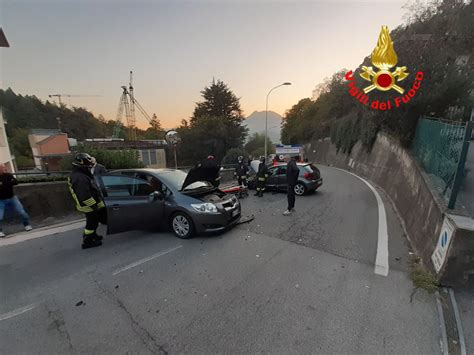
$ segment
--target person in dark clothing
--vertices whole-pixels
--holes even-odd
[[[243,156],[239,156],[237,165],[235,169],[234,175],[237,177],[238,183],[240,187],[239,193],[239,197],[248,196],[247,182],[249,174],[249,169],[248,165],[244,162]]]
[[[82,248],[85,249],[95,247],[102,245],[102,236],[98,235],[96,231],[100,222],[105,222],[105,206],[101,192],[95,181],[91,171],[93,164],[93,159],[88,153],[78,153],[72,163],[73,167],[68,183],[69,189],[76,205],[76,209],[80,212],[84,213],[86,218],[86,225],[84,230]]]
[[[24,227],[26,231],[31,231],[30,218],[17,196],[16,197],[13,190],[13,186],[19,184],[15,178],[11,173],[7,172],[6,166],[0,163],[0,222],[3,222],[5,211],[9,207],[13,208],[15,212],[21,216]],[[0,226],[0,237],[5,237],[5,232],[4,234],[1,224]]]
[[[265,163],[265,157],[261,156],[263,157],[260,157],[260,162],[256,176],[257,180],[257,184],[255,196],[262,197],[263,197],[263,193],[265,189],[266,181],[268,177],[268,168]]]
[[[96,158],[94,157],[92,157],[94,166],[91,168],[91,172],[94,177],[99,176],[101,176],[107,174],[107,170],[104,165],[97,163]]]
[[[247,185],[247,180],[249,173],[249,169],[248,165],[244,162],[243,156],[239,156],[238,159],[238,163],[235,169],[235,173],[234,173],[237,178],[238,182],[239,185],[242,186],[246,187]]]
[[[299,169],[296,163],[296,158],[292,157],[288,160],[286,172],[287,180],[287,194],[288,206],[287,210],[282,215],[290,215],[294,211],[295,201],[295,192],[294,190],[297,183],[298,178],[299,174]]]
[[[213,155],[209,155],[206,160],[199,164],[208,172],[206,174],[217,176],[211,182],[213,186],[217,188],[220,184],[221,177],[219,176],[220,166]]]

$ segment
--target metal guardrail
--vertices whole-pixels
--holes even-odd
[[[11,174],[17,177],[17,178],[28,177],[41,177],[60,176],[65,176],[69,175],[72,171],[46,171],[30,172],[32,171],[25,172],[21,171],[18,171]]]

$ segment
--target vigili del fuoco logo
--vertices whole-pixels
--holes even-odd
[[[406,66],[397,66],[392,72],[392,68],[396,66],[398,59],[397,55],[393,47],[393,43],[387,26],[382,26],[377,44],[371,55],[371,63],[379,70],[374,70],[373,66],[362,66],[360,77],[371,83],[361,90],[355,86],[355,79],[351,70],[345,75],[345,79],[349,81],[349,93],[361,103],[373,109],[382,110],[390,110],[394,107],[399,107],[403,104],[407,104],[415,95],[420,86],[423,79],[423,73],[420,71],[416,73],[414,82],[411,88],[405,94],[402,81],[410,75]],[[370,101],[367,94],[374,90],[389,92],[393,90],[402,95],[393,99],[389,98],[385,101],[376,100]]]

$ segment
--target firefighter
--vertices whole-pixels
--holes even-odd
[[[100,220],[102,223],[105,218],[105,206],[101,192],[94,179],[90,169],[94,166],[94,159],[88,153],[78,153],[75,157],[72,164],[73,168],[70,176],[68,180],[69,189],[76,205],[77,210],[85,214],[86,220],[86,225],[84,231],[83,238],[82,249],[92,248],[102,245],[102,236],[98,235],[96,231]]]
[[[247,187],[247,179],[249,175],[249,170],[248,166],[244,161],[243,156],[239,156],[238,159],[238,163],[235,169],[234,175],[237,177],[238,182],[239,186]]]
[[[238,163],[235,169],[234,175],[237,177],[238,183],[241,188],[239,195],[242,197],[244,195],[248,195],[247,192],[247,181],[249,174],[249,170],[248,166],[244,161],[244,160],[243,156],[239,156],[238,159]]]
[[[265,163],[265,158],[266,157],[262,156],[260,158],[260,162],[256,176],[257,180],[257,184],[255,196],[262,197],[263,197],[263,193],[265,189],[266,181],[268,177],[268,168]]]

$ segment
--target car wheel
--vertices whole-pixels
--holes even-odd
[[[171,228],[176,236],[181,239],[187,239],[191,238],[194,234],[194,225],[191,219],[185,213],[179,212],[172,216],[171,221]]]
[[[300,182],[296,184],[294,188],[294,191],[297,196],[303,196],[306,191],[306,187]]]

